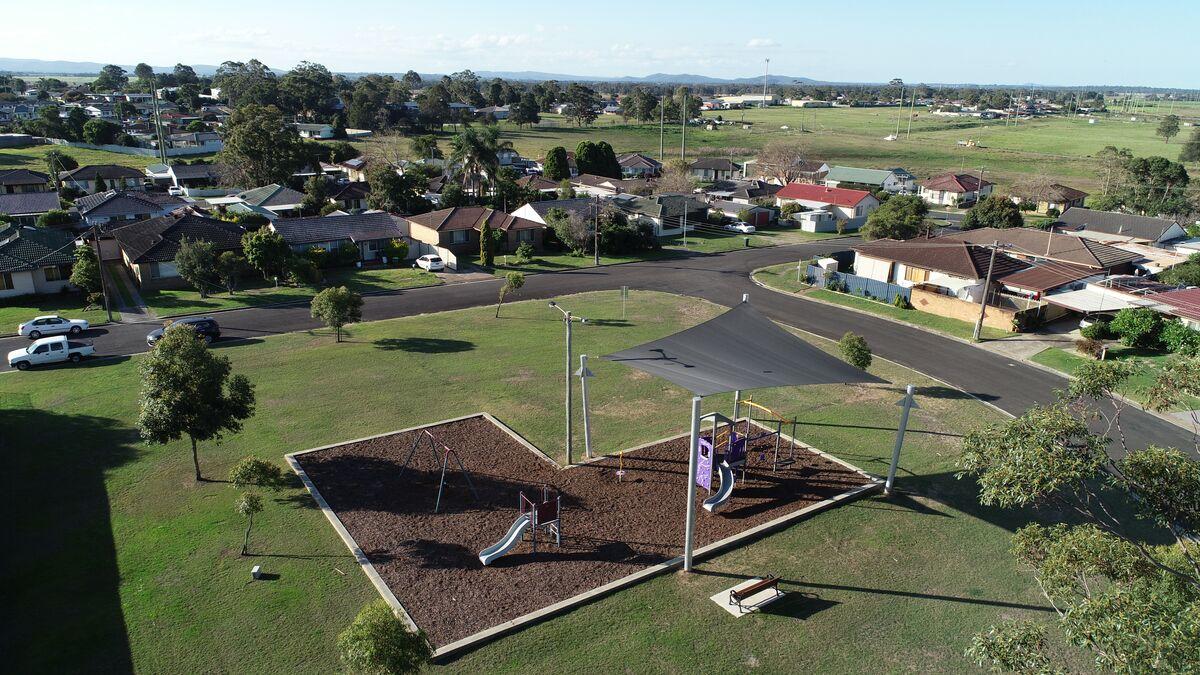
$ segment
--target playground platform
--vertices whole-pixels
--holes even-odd
[[[624,451],[624,475],[618,482],[615,454],[565,469],[489,414],[480,414],[290,454],[286,457],[381,594],[414,625],[423,629],[436,649],[435,658],[444,659],[506,633],[678,566],[683,543],[688,438],[682,434]],[[879,490],[878,478],[798,442],[795,462],[772,473],[770,463],[755,465],[760,452],[773,450],[773,439],[751,442],[748,471],[719,515],[699,512],[696,524],[697,557],[730,548],[850,499]],[[527,540],[485,567],[478,553],[504,536],[518,515],[518,495],[539,493],[545,484],[562,494],[562,546],[539,537],[535,554]],[[478,496],[477,500],[462,473],[448,472],[439,513],[432,513],[443,469],[431,455],[416,452],[404,473],[400,471],[418,435],[427,430],[459,455]],[[708,495],[700,489],[697,504]]]

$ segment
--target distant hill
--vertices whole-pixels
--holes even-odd
[[[51,61],[35,59],[0,58],[0,71],[44,75],[86,75],[97,74],[107,64],[95,62],[75,61]],[[215,73],[217,66],[200,64],[190,64],[199,76],[210,76]],[[156,72],[169,72],[173,70],[173,66],[152,66]],[[133,71],[135,64],[117,64],[129,72]]]

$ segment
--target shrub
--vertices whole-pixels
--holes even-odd
[[[1161,339],[1164,346],[1172,352],[1188,356],[1193,356],[1200,352],[1200,331],[1195,330],[1176,320],[1164,322],[1161,334]]]
[[[278,465],[254,457],[246,457],[237,463],[230,471],[229,480],[236,488],[241,489],[256,486],[277,489],[285,483],[284,472]]]
[[[382,254],[387,257],[390,263],[397,264],[407,258],[410,248],[408,243],[401,239],[392,239],[385,246]]]
[[[1104,352],[1104,343],[1099,340],[1084,337],[1075,341],[1076,350],[1083,354],[1095,359],[1100,359]]]
[[[423,633],[411,631],[394,613],[385,601],[378,599],[363,608],[350,626],[338,636],[336,644],[340,658],[351,670],[368,673],[408,673],[417,671],[433,655]]]
[[[1127,308],[1119,311],[1111,323],[1110,328],[1126,346],[1137,348],[1152,348],[1158,346],[1161,340],[1162,323],[1161,316],[1151,308]]]
[[[529,242],[526,241],[519,244],[515,252],[516,256],[519,261],[526,262],[532,259],[535,253],[533,245]]]
[[[1111,331],[1108,321],[1097,321],[1087,326],[1080,329],[1080,333],[1083,338],[1095,340],[1111,339]]]
[[[842,358],[851,365],[864,370],[872,363],[872,354],[868,344],[863,337],[848,331],[838,343]]]
[[[910,309],[911,305],[908,300],[901,293],[897,293],[894,298],[892,303],[894,307],[901,309]]]
[[[310,259],[302,256],[292,256],[288,261],[286,265],[286,274],[288,282],[294,285],[307,285],[316,283],[319,278],[319,273],[317,265]]]

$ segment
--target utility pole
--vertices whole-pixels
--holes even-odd
[[[688,102],[690,98],[690,92],[685,91],[683,99],[680,103],[681,111],[682,130],[681,149],[681,160],[685,160],[686,136],[688,109]]]
[[[981,305],[979,317],[975,325],[973,332],[973,341],[979,341],[982,327],[985,316],[989,289],[993,272],[996,253],[999,246],[998,241],[994,241],[991,251],[987,273],[981,296]]]
[[[158,138],[158,147],[160,160],[163,165],[167,165],[166,141],[161,121],[161,116],[158,101],[158,89],[156,76],[152,74],[151,78],[152,90],[152,102],[155,121],[156,134]]]
[[[684,205],[682,219],[682,224],[683,244],[686,250],[687,246],[687,207],[686,202]]]
[[[571,312],[564,310],[554,301],[549,301],[549,306],[558,310],[563,316],[566,332],[565,406],[566,416],[566,454],[568,467],[573,464],[572,442],[573,438],[572,427],[572,414],[573,410],[572,397],[572,379],[573,375],[572,364],[572,321],[578,321],[585,324],[587,319],[580,317],[574,317]]]
[[[98,224],[94,224],[92,228],[94,246],[100,273],[100,277],[105,308],[107,315],[107,320],[111,323],[113,319],[109,295],[105,278],[99,237]]]
[[[916,88],[914,87],[912,94],[912,102],[910,108],[910,113],[907,126],[906,137],[906,141],[911,139],[911,133],[912,121],[915,111]]]
[[[660,98],[660,152],[659,161],[664,162],[664,147],[665,113],[665,105],[666,99],[665,95]]]
[[[903,102],[905,90],[903,86],[902,86],[899,105],[898,107],[896,128],[894,136],[898,139],[899,135],[901,119],[903,111]]]
[[[599,195],[595,195],[594,234],[594,262],[595,266],[600,266],[599,238],[599,214],[600,210],[599,201]]]
[[[767,92],[769,76],[769,57],[765,61],[765,68],[763,86],[763,95],[760,107],[765,108],[767,99]]]

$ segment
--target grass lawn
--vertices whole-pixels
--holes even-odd
[[[33,145],[14,148],[0,148],[0,169],[24,168],[45,173],[47,169],[44,156],[48,149],[59,149],[72,157],[82,166],[97,164],[114,164],[127,166],[140,170],[157,161],[157,157],[127,154],[67,146],[43,145]],[[188,161],[195,158],[211,157],[212,155],[187,156]]]
[[[438,284],[442,283],[435,275],[425,271],[406,268],[369,268],[355,269],[327,270],[323,281],[319,285],[302,287],[263,285],[252,285],[239,289],[232,295],[226,292],[214,293],[203,299],[195,290],[157,290],[143,291],[141,295],[148,308],[160,317],[165,317],[288,302],[307,301],[323,288],[343,285],[359,293],[377,293]]]
[[[87,320],[92,326],[108,322],[107,314],[102,307],[84,310],[85,302],[84,297],[78,293],[66,293],[15,297],[10,299],[0,300],[0,335],[11,335],[16,333],[18,324],[40,315],[57,314],[66,318]],[[120,320],[120,314],[114,310],[113,315],[114,320]]]
[[[331,672],[337,669],[333,640],[375,592],[324,518],[298,484],[268,496],[251,538],[252,558],[238,556],[244,523],[233,511],[237,490],[222,481],[193,484],[187,443],[145,446],[135,432],[141,355],[0,377],[0,426],[9,462],[9,523],[0,582],[6,589],[5,659],[15,671],[78,671],[102,663],[113,670],[151,672]],[[887,362],[877,362],[870,371],[892,382],[916,382],[922,407],[912,413],[896,498],[875,497],[846,505],[746,547],[699,564],[700,574],[663,576],[494,643],[436,671],[458,672],[571,670],[661,672],[738,671],[757,666],[769,672],[860,672],[865,662],[887,671],[960,672],[969,669],[962,653],[973,633],[1002,618],[1053,616],[1009,553],[1011,532],[1032,514],[980,508],[973,482],[953,478],[960,435],[975,425],[997,419],[999,414],[954,390]],[[500,320],[481,308],[351,326],[347,343],[336,344],[328,331],[285,334],[219,349],[257,388],[258,409],[241,432],[200,446],[205,475],[220,479],[239,458],[253,455],[282,465],[284,453],[486,410],[560,460],[563,454],[561,400],[561,320],[539,301],[507,304]],[[762,392],[754,400],[801,419],[799,436],[877,475],[885,471],[897,418],[898,386],[781,388]],[[689,394],[654,377],[596,358],[591,391],[594,443],[605,454],[685,429]],[[634,291],[623,321],[616,291],[561,298],[569,309],[593,320],[574,331],[578,352],[598,355],[678,331],[717,314],[721,309],[697,299]],[[707,598],[748,574],[779,574],[791,598],[762,613],[734,621]],[[253,563],[278,576],[270,582],[250,583]],[[729,396],[707,398],[707,409],[729,410]]]
[[[118,272],[123,268],[121,262],[106,262],[105,266],[109,273],[107,278],[111,281],[111,285],[110,292],[119,297],[122,303],[126,306],[132,306],[134,302],[131,290],[125,283],[125,277]]]
[[[769,287],[810,298],[840,305],[907,322],[949,335],[970,340],[973,334],[974,325],[970,322],[944,317],[914,309],[903,309],[887,304],[857,296],[812,287],[796,279],[796,263],[786,263],[761,269],[753,277]],[[1007,332],[985,326],[980,334],[983,339],[997,339],[1013,335]]]
[[[1119,345],[1110,346],[1105,359],[1114,360],[1133,361],[1139,365],[1136,372],[1130,379],[1126,387],[1119,392],[1126,397],[1144,404],[1148,401],[1147,392],[1153,385],[1159,369],[1168,361],[1178,356],[1171,354],[1166,354],[1130,348]],[[1092,359],[1082,356],[1073,350],[1051,347],[1033,356],[1031,360],[1072,376],[1078,367]],[[1189,410],[1200,409],[1200,398],[1190,397],[1173,410]]]

